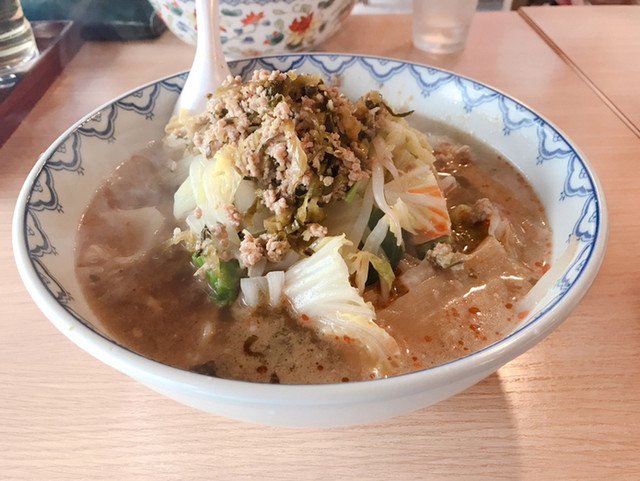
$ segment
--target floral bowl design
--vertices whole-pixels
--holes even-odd
[[[73,125],[44,152],[31,171],[18,197],[13,222],[13,249],[20,274],[32,298],[52,323],[70,340],[95,357],[162,394],[190,406],[225,417],[270,425],[303,426],[336,426],[370,422],[423,408],[468,388],[542,340],[566,318],[584,296],[599,270],[607,244],[608,220],[605,200],[599,181],[587,159],[565,134],[537,113],[511,97],[479,82],[439,69],[398,60],[365,56],[326,54],[295,54],[238,60],[230,64],[232,73],[248,79],[254,69],[265,68],[320,74],[325,81],[337,76],[343,92],[353,100],[371,89],[378,89],[393,106],[413,109],[420,114],[462,130],[495,148],[515,165],[534,187],[544,205],[552,232],[553,262],[543,296],[511,334],[479,351],[441,365],[403,375],[369,381],[320,385],[263,384],[211,377],[162,364],[118,345],[101,325],[84,298],[73,269],[75,233],[84,210],[100,182],[123,161],[155,139],[160,139],[188,73],[184,72],[151,82],[105,104]],[[569,239],[575,239],[574,249],[568,249]]]
[[[223,51],[227,60],[269,54],[278,54],[312,49],[335,33],[341,23],[349,14],[356,0],[220,0],[220,32]],[[182,40],[192,45],[196,45],[196,27],[195,0],[149,0],[160,17],[172,32]]]

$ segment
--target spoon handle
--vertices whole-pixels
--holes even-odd
[[[196,0],[197,45],[194,60],[186,82],[174,109],[174,113],[178,113],[182,109],[187,110],[191,115],[203,111],[206,106],[206,95],[215,91],[230,74],[229,69],[224,56],[220,39],[219,12],[218,0]]]

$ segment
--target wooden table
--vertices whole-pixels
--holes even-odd
[[[564,60],[572,67],[630,127],[640,136],[640,5],[635,6],[618,6],[594,7],[540,8],[529,7],[519,10],[523,16]]]
[[[257,426],[223,419],[182,406],[155,393],[76,348],[48,322],[32,302],[19,279],[11,254],[10,221],[17,192],[38,155],[69,125],[110,98],[147,81],[189,67],[192,50],[167,33],[158,40],[132,43],[87,43],[0,151],[0,319],[0,477],[7,479],[155,479],[159,477],[179,479],[334,480],[444,479],[449,480],[640,480],[640,266],[638,253],[640,184],[637,173],[640,138],[593,86],[600,80],[585,81],[588,69],[580,75],[516,12],[479,13],[474,20],[467,48],[459,54],[438,59],[412,48],[409,16],[353,17],[323,49],[383,55],[435,64],[478,79],[513,95],[551,120],[579,145],[596,169],[607,195],[611,224],[609,247],[601,272],[585,299],[561,327],[540,344],[467,391],[430,408],[379,423],[338,429],[286,429]],[[580,13],[581,22],[593,21],[591,10]],[[613,63],[619,52],[612,49],[607,55]]]

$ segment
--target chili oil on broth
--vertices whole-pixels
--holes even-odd
[[[366,379],[370,370],[363,364],[357,346],[337,340],[324,338],[300,324],[286,308],[269,311],[251,310],[237,302],[230,308],[218,309],[209,299],[206,284],[194,275],[195,270],[185,249],[167,243],[177,223],[172,214],[173,194],[182,179],[167,167],[176,163],[158,143],[125,161],[99,188],[90,203],[77,231],[76,272],[90,307],[116,342],[145,356],[173,366],[220,377],[262,382],[299,383],[328,383]],[[544,210],[532,189],[519,172],[491,148],[474,139],[439,123],[427,122],[432,141],[452,141],[469,145],[475,162],[443,167],[466,188],[448,197],[448,208],[486,196],[503,208],[526,248],[519,249],[517,262],[510,258],[498,242],[485,241],[467,264],[469,269],[442,269],[422,262],[424,281],[389,304],[377,309],[378,321],[397,341],[403,355],[397,373],[422,369],[469,354],[503,337],[517,326],[516,304],[545,270],[551,248]]]
[[[435,165],[439,173],[455,175],[459,186],[446,196],[448,209],[486,197],[496,204],[511,224],[516,239],[510,253],[495,239],[488,237],[475,249],[472,257],[461,265],[445,269],[423,264],[423,281],[387,306],[377,309],[378,323],[388,331],[404,349],[407,370],[416,370],[433,366],[467,355],[501,339],[515,329],[525,313],[516,311],[518,302],[548,269],[552,246],[545,210],[530,184],[515,167],[491,147],[466,133],[430,119],[420,118],[417,127],[428,133],[430,143],[436,147],[441,142],[469,146],[472,162],[454,161],[447,163],[437,161]]]

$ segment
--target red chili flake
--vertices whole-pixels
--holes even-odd
[[[342,382],[349,382],[349,378],[347,377],[343,377],[342,380]]]
[[[526,310],[518,313],[517,315],[519,319],[523,319],[528,315],[529,311],[527,310]]]
[[[318,371],[322,371],[324,369],[323,365],[318,365],[317,368]]]
[[[511,309],[513,308],[513,304],[511,303],[506,303],[505,306],[507,309]]]
[[[258,373],[263,374],[265,374],[266,373],[268,369],[267,366],[263,365],[261,365],[256,369]]]
[[[309,321],[310,318],[305,314],[302,314],[301,316],[301,320],[306,322]]]
[[[473,315],[477,315],[481,313],[480,309],[476,307],[470,307],[467,311]]]
[[[432,340],[431,336],[427,336],[429,335],[425,336],[424,335],[424,340],[427,342],[431,342]]]
[[[344,335],[343,337],[344,341],[348,343],[352,342],[352,338],[348,337],[350,336]]]

